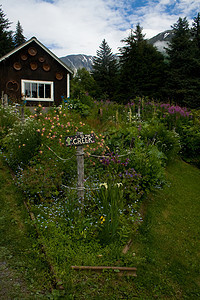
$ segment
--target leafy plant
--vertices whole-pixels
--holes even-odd
[[[0,137],[1,139],[7,135],[9,131],[10,130],[12,129],[16,121],[19,121],[19,115],[18,111],[16,107],[12,107],[10,106],[6,107],[0,106]]]
[[[99,236],[101,242],[104,243],[108,243],[114,240],[117,236],[117,232],[119,224],[120,215],[121,215],[124,207],[123,190],[120,183],[112,184],[111,182],[107,182],[109,183],[102,184],[101,188],[99,192],[97,192],[97,200],[96,198],[97,207],[100,217],[100,222],[101,226]]]
[[[40,146],[41,142],[41,136],[38,131],[40,126],[38,123],[28,118],[24,123],[20,122],[14,124],[12,131],[7,134],[3,140],[3,145],[6,159],[9,165],[14,169],[16,169],[29,163],[30,159],[36,154]]]

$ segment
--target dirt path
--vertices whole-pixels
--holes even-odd
[[[39,248],[33,227],[30,224],[29,217],[23,203],[23,195],[17,190],[9,171],[0,159],[0,243],[0,299],[6,300],[9,299],[48,299],[48,295],[50,294],[51,282],[47,266],[43,258]]]

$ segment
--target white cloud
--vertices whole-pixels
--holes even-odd
[[[20,0],[20,2],[13,0],[1,0],[2,8],[8,19],[13,22],[11,30],[15,30],[18,19],[24,30],[24,34],[28,39],[35,36],[45,45],[51,49],[58,57],[70,54],[79,54],[79,53],[95,55],[103,39],[105,38],[113,52],[117,52],[121,45],[120,41],[127,36],[128,30],[135,27],[138,21],[144,29],[147,39],[162,31],[169,29],[177,21],[179,16],[185,16],[191,19],[191,15],[196,9],[196,15],[199,10],[199,0],[179,0],[181,1],[171,0],[148,1],[147,5],[142,7],[135,7],[135,0],[57,0],[53,1],[37,0]],[[171,13],[167,10],[171,7]]]

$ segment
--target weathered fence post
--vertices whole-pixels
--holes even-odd
[[[4,107],[7,107],[8,105],[8,95],[6,94],[4,94]]]
[[[84,146],[82,145],[78,145],[77,148],[77,153],[76,151],[77,159],[77,173],[78,177],[77,182],[78,198],[82,199],[81,200],[82,206],[84,205]],[[80,135],[81,138],[83,136],[83,132],[77,132],[77,135]]]
[[[24,95],[22,95],[21,101],[22,99],[21,113],[21,120],[23,124],[25,119],[24,116],[24,103],[25,99],[26,99]]]
[[[83,209],[84,201],[84,146],[82,145],[86,144],[95,143],[95,138],[94,133],[88,134],[83,134],[83,132],[76,132],[78,133],[74,136],[68,136],[65,138],[66,144],[66,146],[76,146],[77,148],[76,157],[77,155],[77,177],[78,175],[77,184],[78,197],[81,201],[82,207]]]
[[[2,91],[1,99],[2,105],[3,107],[4,105],[4,91]]]

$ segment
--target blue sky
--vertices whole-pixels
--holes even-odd
[[[24,30],[24,35],[28,39],[35,35],[39,40],[59,57],[65,56],[71,54],[80,54],[95,55],[103,39],[105,39],[114,53],[118,53],[118,48],[122,46],[121,40],[127,37],[130,33],[130,29],[135,29],[138,22],[143,28],[143,34],[146,34],[145,38],[150,38],[163,31],[170,29],[172,24],[176,23],[179,17],[187,17],[190,24],[200,10],[200,0],[136,0],[22,0],[18,1],[14,0],[1,0],[2,8],[10,22],[12,22],[11,29],[15,30],[18,19]]]

